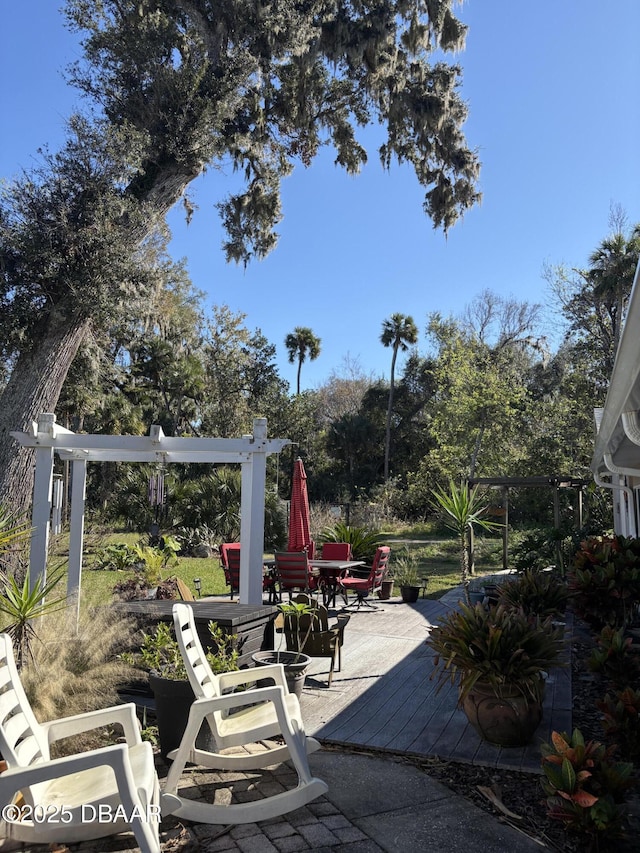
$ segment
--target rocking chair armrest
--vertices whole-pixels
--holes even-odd
[[[256,688],[237,693],[225,694],[221,696],[197,699],[192,704],[190,713],[202,719],[214,711],[239,708],[248,705],[255,705],[260,702],[271,701],[284,707],[284,697],[287,690],[281,685],[272,685],[268,687]]]
[[[123,730],[127,746],[131,746],[141,743],[140,727],[136,715],[135,703],[127,703],[125,704],[96,710],[45,722],[40,725],[46,730],[49,744],[66,737],[88,731],[108,725],[119,724]]]
[[[133,782],[127,744],[114,744],[109,746],[85,752],[39,762],[25,767],[12,767],[0,774],[0,804],[7,804],[16,793],[23,788],[60,778],[86,770],[103,766],[112,768],[119,783],[123,781],[119,776],[123,773]],[[149,761],[153,760],[149,743]],[[87,796],[91,797],[91,791],[87,791]],[[135,786],[131,789],[135,792]]]
[[[269,664],[269,665],[240,670],[231,672],[223,673],[218,676],[219,682],[221,688],[235,687],[256,682],[256,680],[266,678],[272,678],[276,684],[288,689],[284,672],[284,668],[283,664]]]

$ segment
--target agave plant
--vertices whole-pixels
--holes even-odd
[[[470,538],[473,534],[474,524],[488,531],[495,530],[503,526],[499,523],[484,518],[487,508],[482,496],[477,492],[477,487],[469,488],[467,483],[461,482],[459,487],[454,481],[450,481],[448,491],[436,488],[432,493],[435,500],[434,506],[440,511],[445,526],[456,534],[459,542],[460,554],[461,582],[467,604],[471,604],[469,590],[471,565],[470,556]]]

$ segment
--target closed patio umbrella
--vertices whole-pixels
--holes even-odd
[[[310,548],[312,543],[310,534],[308,493],[307,492],[307,479],[302,459],[298,458],[294,465],[290,509],[288,551],[301,551],[307,549],[310,553]]]

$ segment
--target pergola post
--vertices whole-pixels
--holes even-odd
[[[52,446],[36,446],[36,455],[32,515],[32,524],[33,530],[31,536],[29,570],[29,580],[32,590],[40,576],[42,583],[46,583],[46,571],[52,500],[54,451]],[[41,414],[35,430],[38,436],[42,433],[50,434],[50,429],[55,421],[55,416],[51,414]]]
[[[508,570],[508,536],[509,514],[509,489],[505,486],[502,491],[503,495],[504,520],[503,525],[503,569]]]
[[[70,528],[69,559],[67,594],[70,598],[75,597],[75,604],[79,614],[83,544],[85,498],[87,465],[85,460],[75,459],[72,464],[71,485],[71,505]]]
[[[239,601],[242,604],[261,604],[263,591],[264,508],[265,504],[266,470],[266,448],[267,422],[264,418],[254,420],[253,439],[255,446],[249,461],[242,463],[241,520],[241,553]]]

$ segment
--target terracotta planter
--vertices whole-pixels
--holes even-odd
[[[382,581],[380,590],[378,596],[380,600],[388,600],[393,596],[394,579]]]
[[[511,747],[522,746],[530,743],[542,717],[542,700],[536,701],[516,688],[503,685],[499,697],[489,684],[477,683],[464,700],[462,706],[471,725],[484,740],[498,745]]]
[[[306,675],[306,670],[311,660],[310,656],[297,652],[268,650],[254,653],[252,659],[257,667],[265,666],[277,663],[283,664],[285,669],[285,676],[289,690],[299,698],[301,697]],[[263,679],[264,686],[270,686],[272,679]],[[263,686],[259,681],[258,686]]]

